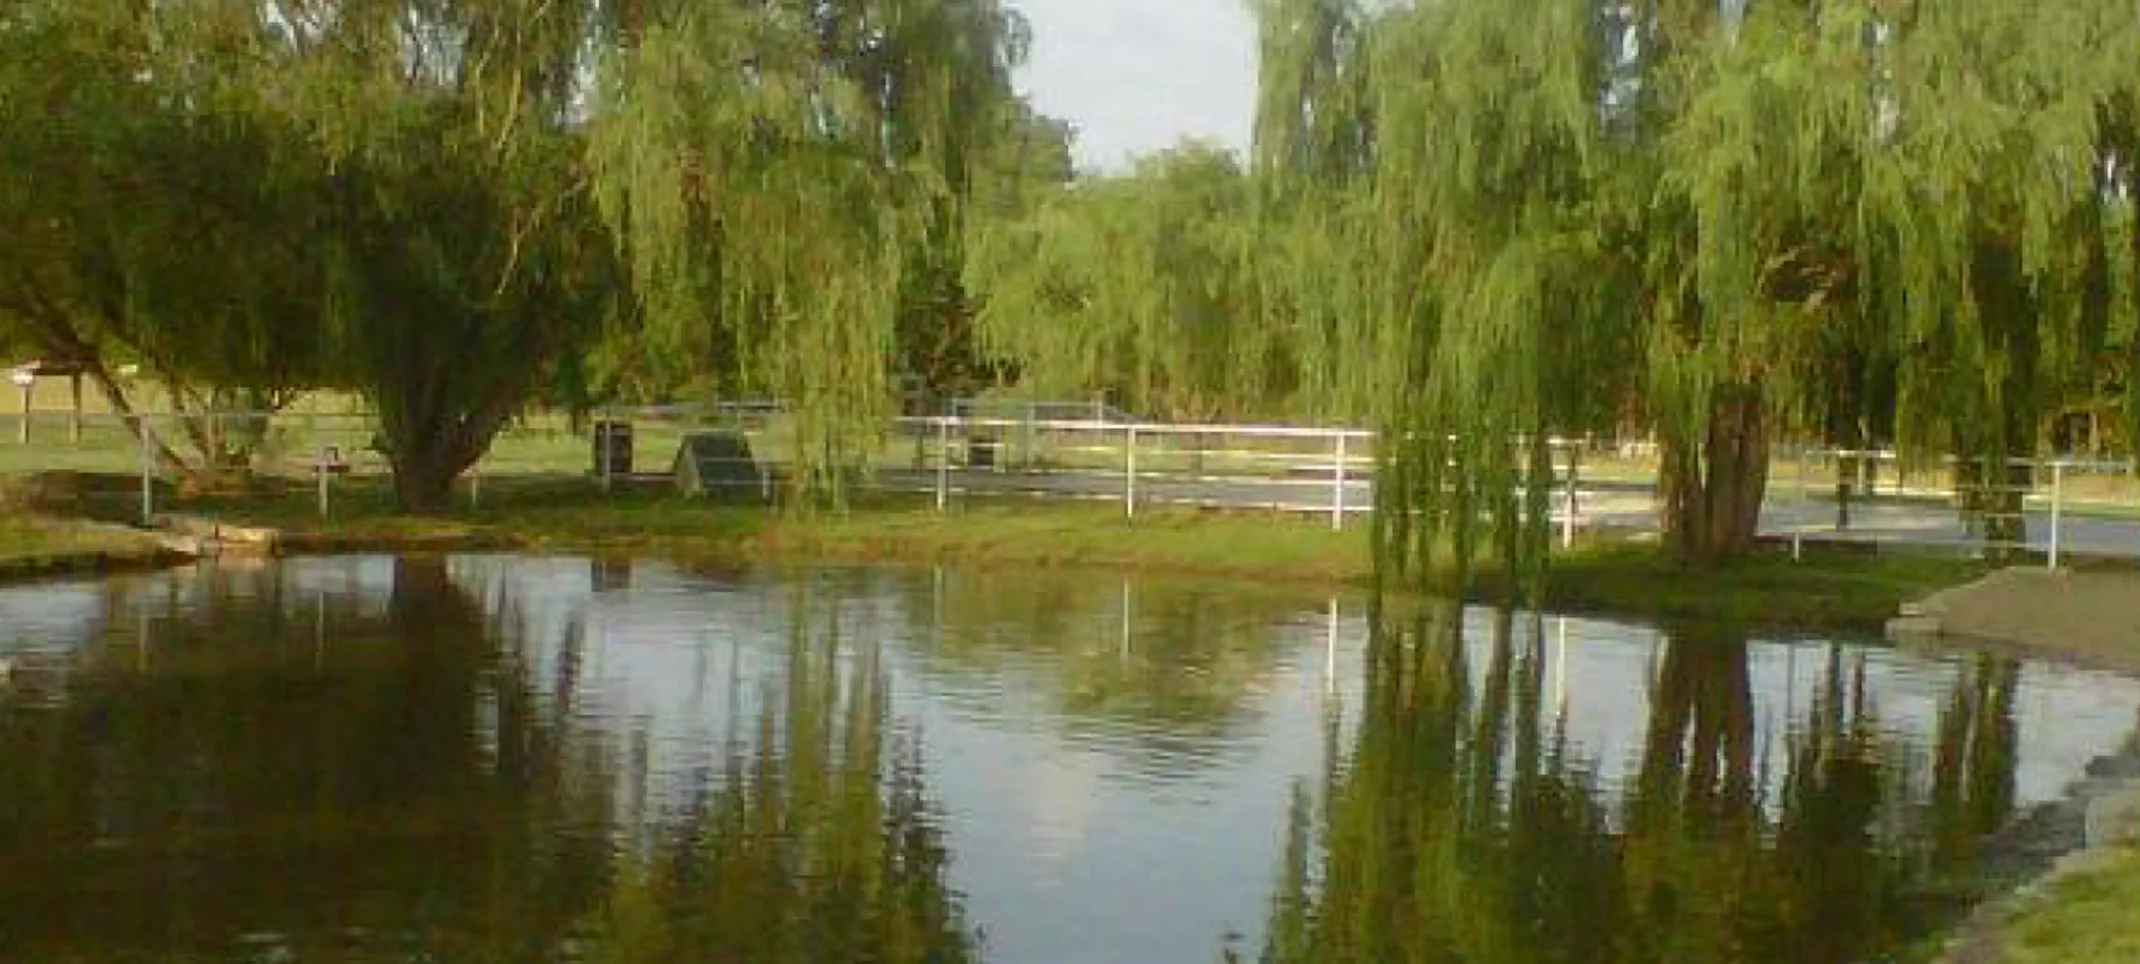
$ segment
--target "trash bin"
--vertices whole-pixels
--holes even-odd
[[[592,474],[598,477],[632,474],[633,470],[634,441],[633,426],[629,421],[604,420],[594,423]]]

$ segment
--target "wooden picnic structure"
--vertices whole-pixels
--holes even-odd
[[[83,379],[89,370],[88,365],[80,361],[64,359],[34,359],[11,366],[10,381],[20,390],[22,418],[19,429],[19,442],[27,445],[30,441],[35,390],[39,381],[46,378],[65,378],[69,380],[71,404],[70,442],[79,443],[82,436],[84,410],[83,399]]]

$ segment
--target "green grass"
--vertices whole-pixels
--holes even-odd
[[[1905,603],[1986,575],[1991,565],[1951,554],[1907,551],[1859,552],[1840,549],[1808,550],[1800,562],[1781,552],[1766,552],[1727,566],[1704,568],[1683,567],[1652,544],[1593,543],[1557,560],[1549,591],[1554,607],[1567,610],[1633,612],[1664,620],[1688,620],[1811,628],[1844,627],[1871,630],[1881,628]]]
[[[293,491],[281,499],[208,500],[180,508],[240,523],[286,529],[296,547],[326,549],[458,544],[772,560],[1001,563],[1040,567],[1085,566],[1324,585],[1367,586],[1375,573],[1364,527],[1334,533],[1323,518],[1251,512],[1148,511],[1127,520],[1116,506],[969,501],[943,516],[925,499],[886,497],[863,500],[847,513],[789,514],[751,505],[724,505],[654,494],[602,495],[580,480],[486,482],[483,505],[435,517],[411,517],[394,512],[384,488],[371,480],[345,483],[336,491],[334,519],[320,521],[307,492]],[[1768,553],[1728,567],[1683,568],[1650,543],[1586,542],[1559,557],[1548,585],[1547,606],[1562,611],[1628,614],[1658,619],[1817,629],[1875,630],[1907,601],[1974,578],[1987,570],[1977,562],[1947,556],[1813,552],[1802,563]],[[1478,599],[1504,599],[1506,579],[1486,565],[1473,592]]]
[[[68,522],[23,516],[0,517],[0,571],[72,557],[145,555],[153,553],[154,543],[145,536],[99,528],[88,528]]]
[[[2140,879],[2140,854],[2128,852],[2118,855],[2104,868],[2075,874],[2054,884],[2040,901],[2033,901],[2005,928],[2006,964],[2068,964],[2140,961]]]

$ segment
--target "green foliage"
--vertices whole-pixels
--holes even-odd
[[[0,13],[0,264],[0,341],[9,351],[83,362],[118,411],[130,407],[111,370],[122,362],[138,363],[183,408],[274,407],[317,378],[323,358],[321,340],[305,314],[319,294],[293,187],[275,170],[283,132],[271,121],[234,109],[245,44],[227,20],[192,7],[152,13],[115,0],[76,3],[21,2]]]
[[[1525,573],[1543,567],[1540,438],[1625,426],[1653,430],[1665,447],[1668,527],[1682,556],[1705,559],[1749,550],[1771,441],[1783,433],[1852,445],[1895,439],[1913,454],[2029,455],[2046,444],[2068,399],[2131,391],[2136,240],[2130,225],[2140,138],[2134,137],[2133,13],[2082,0],[2027,7],[1977,0],[1924,7],[1860,0],[1813,3],[1760,0],[1734,13],[1702,0],[1619,5],[1580,0],[1355,6],[1333,0],[1270,0],[1260,5],[1264,86],[1257,127],[1259,324],[1291,332],[1308,396],[1323,408],[1364,414],[1393,438],[1380,481],[1383,556],[1397,572],[1421,571],[1443,545],[1461,561],[1481,542]]]
[[[319,228],[313,246],[323,287],[317,317],[336,354],[331,376],[364,392],[382,416],[382,447],[394,466],[400,500],[410,509],[433,509],[447,500],[453,480],[484,453],[496,433],[541,389],[569,380],[571,360],[612,311],[619,289],[609,241],[595,217],[583,170],[584,139],[576,117],[594,4],[496,0],[432,9],[393,3],[348,3],[311,7],[312,17],[277,31],[262,26],[261,71],[249,89],[256,110],[289,126],[299,176],[314,190],[307,210]]]
[[[0,298],[48,351],[98,362],[96,373],[120,401],[100,358],[107,349],[139,360],[183,402],[221,408],[273,407],[299,388],[357,387],[379,411],[405,505],[430,509],[537,389],[551,387],[617,292],[607,243],[585,197],[575,112],[595,5],[496,0],[451,5],[363,0],[256,5],[144,5],[102,0],[22,7],[0,41],[19,46],[0,79],[10,112],[45,107],[43,123],[7,123],[0,205],[15,269]]]
[[[615,229],[645,316],[645,353],[617,359],[625,369],[647,371],[656,383],[711,376],[719,390],[779,395],[793,408],[804,451],[797,484],[838,490],[842,471],[879,430],[892,398],[901,313],[957,308],[958,295],[944,291],[983,150],[1010,127],[1009,67],[1020,51],[1020,24],[991,0],[859,0],[845,3],[685,4],[654,12],[635,41],[606,62],[589,157],[602,212]]]
[[[983,305],[978,322],[985,351],[1017,360],[1024,390],[1053,397],[1107,396],[1134,411],[1155,417],[1197,420],[1272,408],[1292,378],[1284,334],[1252,323],[1254,286],[1250,273],[1252,185],[1231,155],[1214,148],[1192,145],[1145,159],[1128,176],[1084,180],[1043,201],[1026,216],[993,221],[981,227],[969,278]]]

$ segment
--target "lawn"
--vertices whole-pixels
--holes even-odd
[[[371,479],[347,483],[337,491],[335,517],[322,522],[308,494],[298,490],[278,499],[204,500],[180,508],[234,522],[285,529],[295,546],[323,549],[436,545],[446,541],[564,551],[622,552],[789,561],[935,561],[1036,566],[1090,566],[1321,585],[1369,586],[1376,570],[1364,525],[1334,533],[1324,516],[1152,509],[1128,520],[1115,505],[973,500],[940,515],[928,499],[894,496],[861,497],[847,512],[790,513],[751,504],[720,504],[649,491],[604,496],[582,479],[486,482],[481,504],[434,517],[413,517],[394,512],[384,487]],[[1981,576],[1985,564],[1947,554],[1812,552],[1800,563],[1774,552],[1723,567],[1681,567],[1652,543],[1592,540],[1559,555],[1548,581],[1546,604],[1553,609],[1816,630],[1875,631],[1907,601]],[[1505,598],[1508,580],[1491,564],[1481,566],[1472,595],[1485,600]]]

